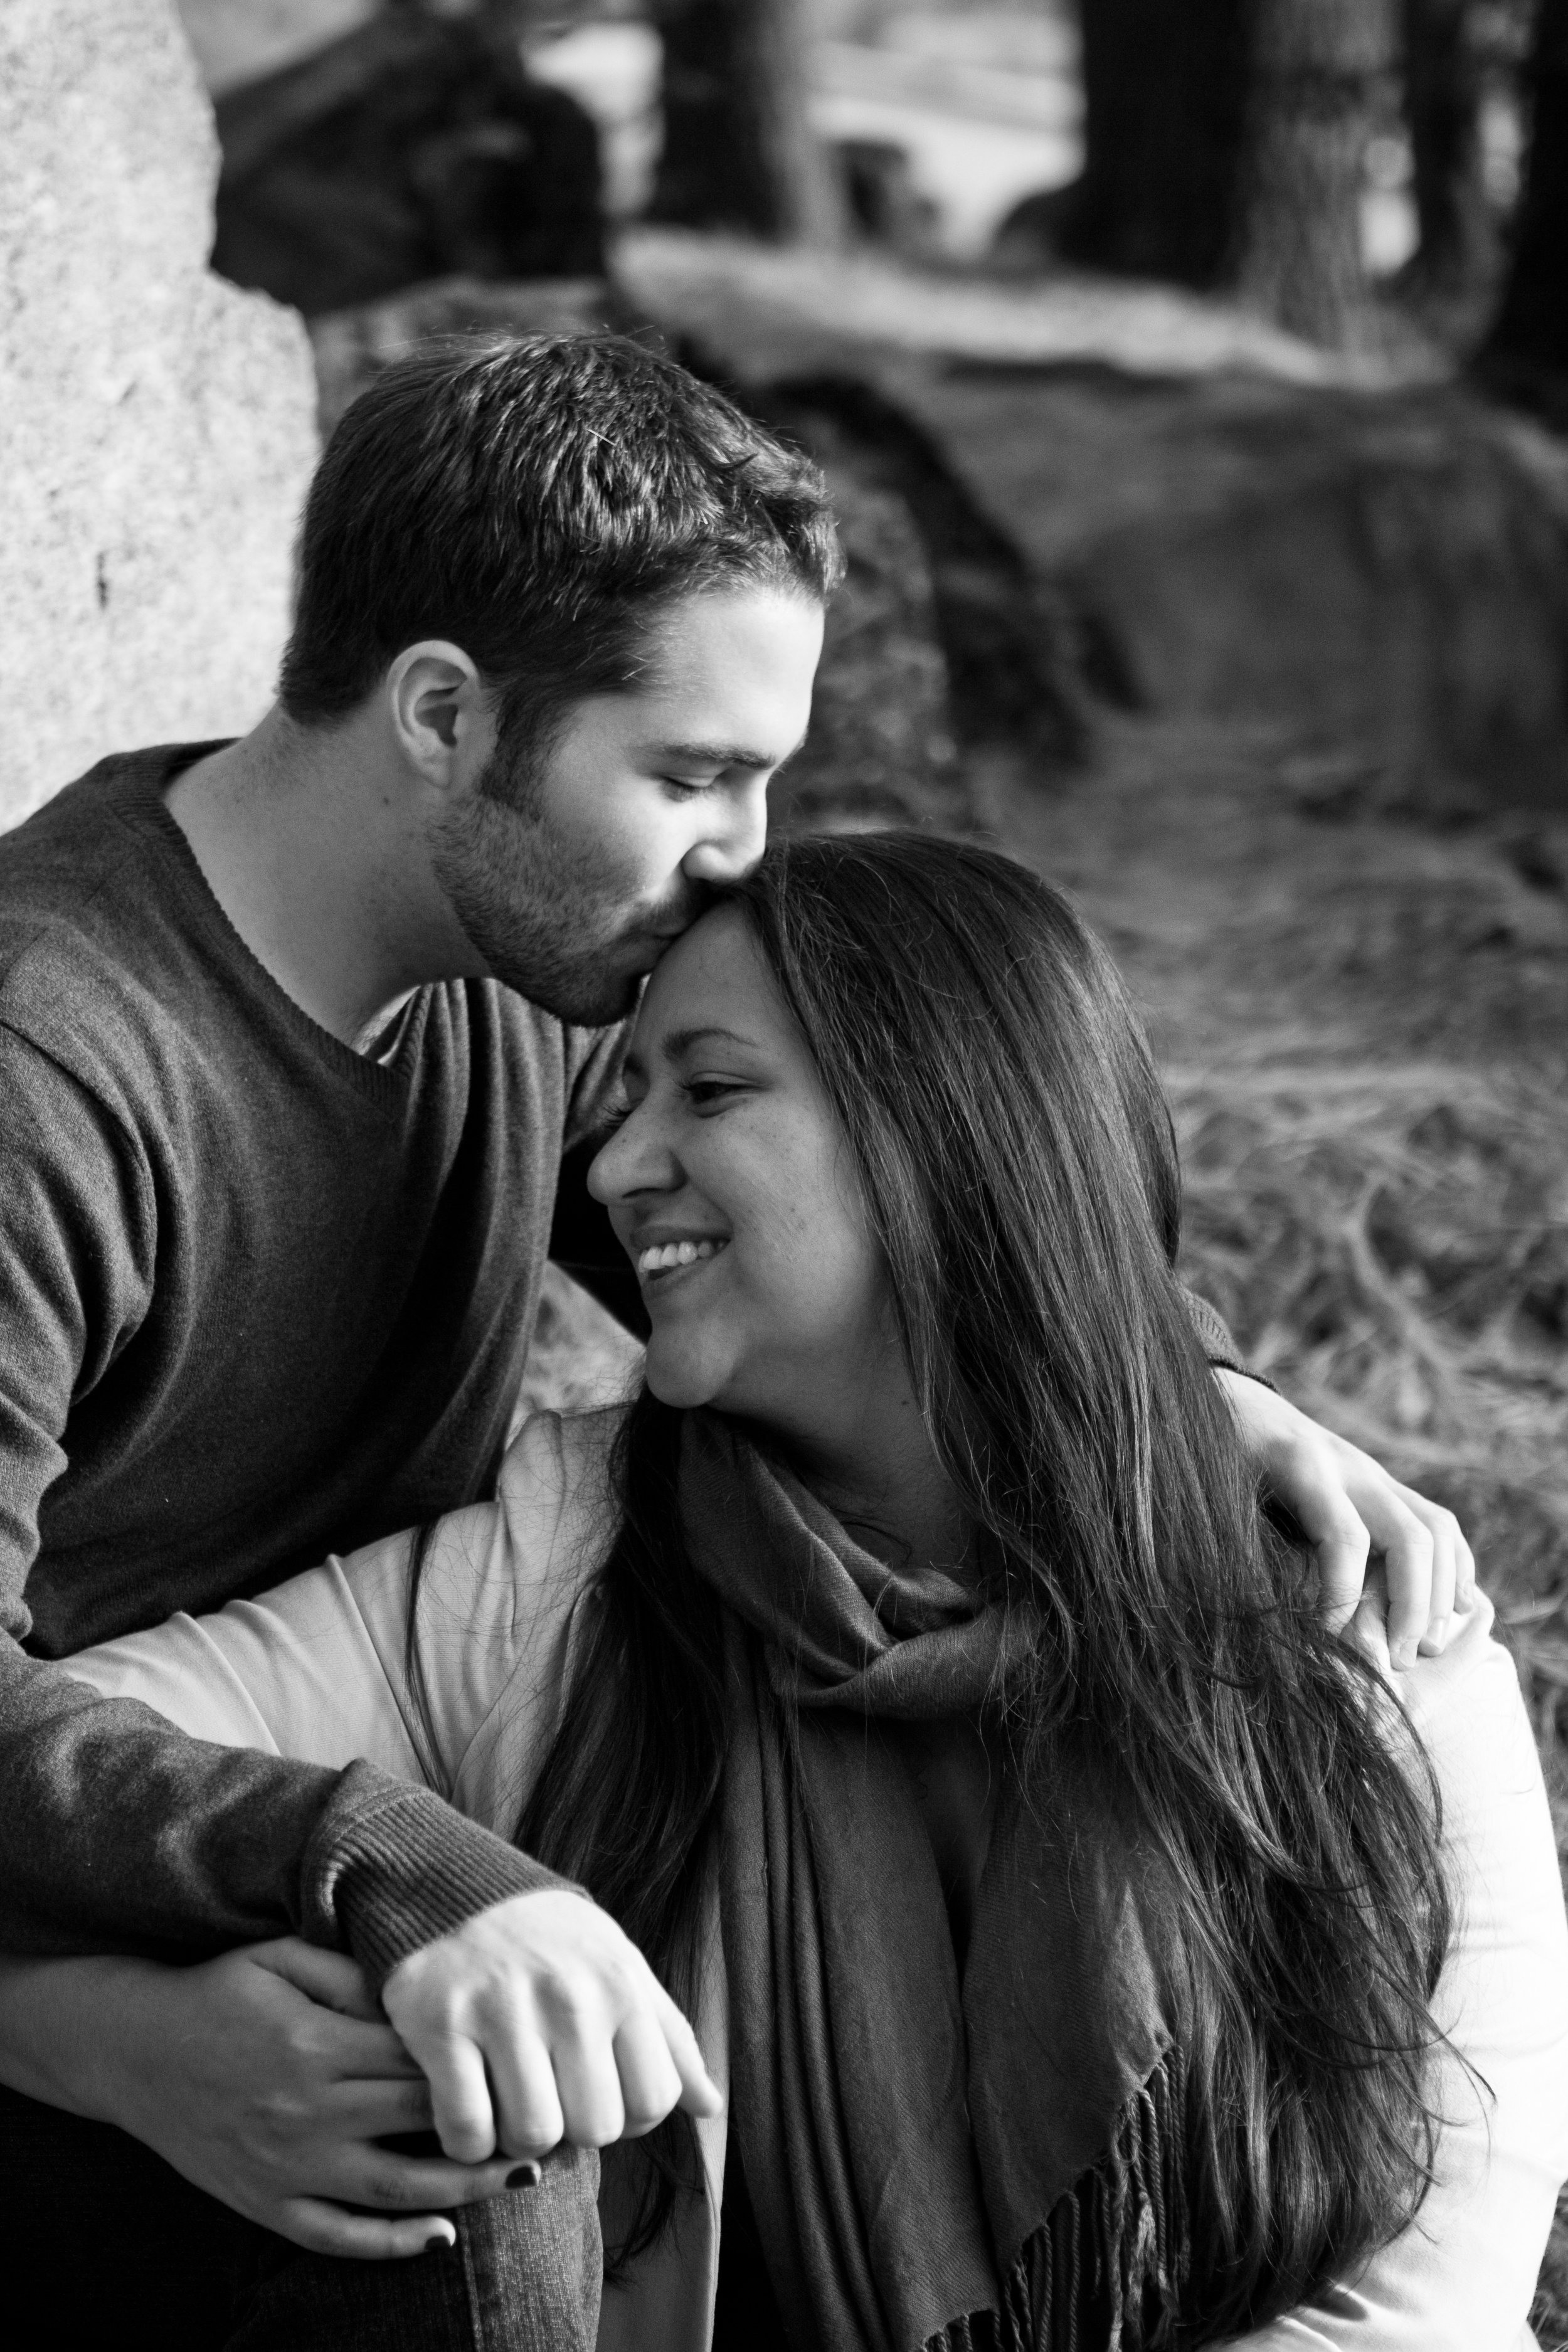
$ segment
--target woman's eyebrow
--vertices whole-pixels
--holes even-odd
[[[696,1044],[710,1039],[718,1039],[747,1048],[752,1047],[753,1042],[741,1034],[718,1024],[706,1024],[667,1033],[660,1040],[659,1051],[667,1060],[677,1061]]]
[[[695,1045],[708,1039],[721,1039],[753,1051],[755,1043],[739,1033],[710,1023],[669,1032],[658,1041],[658,1054],[668,1062],[676,1062]],[[621,1063],[622,1076],[646,1083],[647,1072],[645,1057],[634,1049],[626,1052]]]

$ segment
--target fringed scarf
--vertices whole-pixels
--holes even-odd
[[[1161,1910],[1151,1875],[1106,1801],[1083,1780],[1033,1809],[1004,1785],[980,1884],[962,1982],[936,1863],[909,1769],[879,1725],[981,1715],[1005,1666],[1002,1617],[958,1582],[902,1579],[855,1544],[816,1498],[715,1415],[693,1413],[684,1423],[680,1500],[689,1558],[726,1603],[731,1721],[721,1844],[721,1899],[731,2022],[732,2123],[786,2328],[807,2352],[1145,2352],[1171,2344],[1185,2264],[1184,2141],[1173,2024],[1156,1966]]]

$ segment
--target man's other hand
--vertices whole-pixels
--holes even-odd
[[[389,1973],[381,1993],[386,2015],[428,2080],[437,2132],[447,2156],[464,2163],[488,2159],[498,2146],[511,2158],[542,2157],[561,2141],[596,2147],[650,2131],[678,2105],[695,2116],[718,2114],[722,2096],[709,2077],[692,2030],[639,1952],[605,1912],[574,1892],[547,1889],[510,1897],[404,1959]]]
[[[1437,1654],[1447,1642],[1452,1614],[1474,1601],[1475,1566],[1469,1547],[1453,1514],[1394,1480],[1371,1456],[1311,1420],[1260,1382],[1236,1372],[1215,1370],[1241,1431],[1246,1452],[1272,1494],[1289,1509],[1317,1555],[1324,1615],[1334,1630],[1397,1669],[1411,1666],[1418,1654]],[[1367,1581],[1369,1555],[1381,1554],[1382,1577]]]

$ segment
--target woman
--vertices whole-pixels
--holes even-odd
[[[426,1776],[585,1887],[619,1918],[695,2020],[712,2069],[731,2075],[733,2128],[674,2121],[607,2152],[601,2204],[613,2273],[599,2342],[705,2346],[719,2242],[719,2337],[845,2347],[1293,2344],[1512,2346],[1520,2336],[1563,2148],[1565,1937],[1543,1801],[1512,1677],[1479,1601],[1444,1656],[1415,1668],[1405,1706],[1319,1627],[1303,1564],[1261,1514],[1173,1283],[1179,1189],[1169,1121],[1147,1054],[1110,964],[1061,898],[1002,857],[886,835],[780,849],[666,957],[649,988],[628,1068],[629,1113],[593,1172],[647,1297],[647,1391],[628,1412],[531,1424],[511,1451],[498,1500],[195,1623],[184,1619],[72,1662],[100,1687],[144,1696],[201,1734],[321,1756],[365,1751]],[[1447,2026],[1500,2089],[1489,2163],[1485,2095],[1442,2042]],[[1467,1942],[1441,1985],[1454,1878]]]

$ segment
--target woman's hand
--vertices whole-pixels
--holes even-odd
[[[1318,1556],[1324,1614],[1332,1627],[1396,1669],[1410,1666],[1417,1654],[1441,1652],[1454,1610],[1469,1608],[1475,1594],[1475,1569],[1470,1549],[1453,1514],[1394,1480],[1371,1456],[1318,1424],[1262,1383],[1237,1372],[1215,1370],[1241,1431],[1247,1454],[1277,1498],[1289,1510]],[[1382,1556],[1382,1576],[1368,1583],[1368,1559],[1373,1550]]]
[[[313,2252],[366,2259],[403,2258],[456,2239],[447,2210],[521,2185],[511,2159],[477,2166],[400,2154],[374,2144],[384,2136],[430,2130],[433,2114],[426,2083],[372,2001],[358,1967],[346,1958],[285,1937],[185,1969],[122,1958],[0,1963],[4,2079],[30,2095],[129,2130],[196,2185],[258,2223]]]
[[[498,2145],[511,2157],[542,2157],[561,2141],[596,2147],[651,2131],[677,2105],[696,2116],[718,2114],[723,2099],[707,2072],[693,2032],[638,1951],[608,1915],[579,1894],[547,1888],[513,1897],[481,1912],[454,1931],[409,1955],[388,1974],[381,1993],[386,2014],[429,2082],[436,2128],[447,2155],[465,2162],[489,2158]]]

